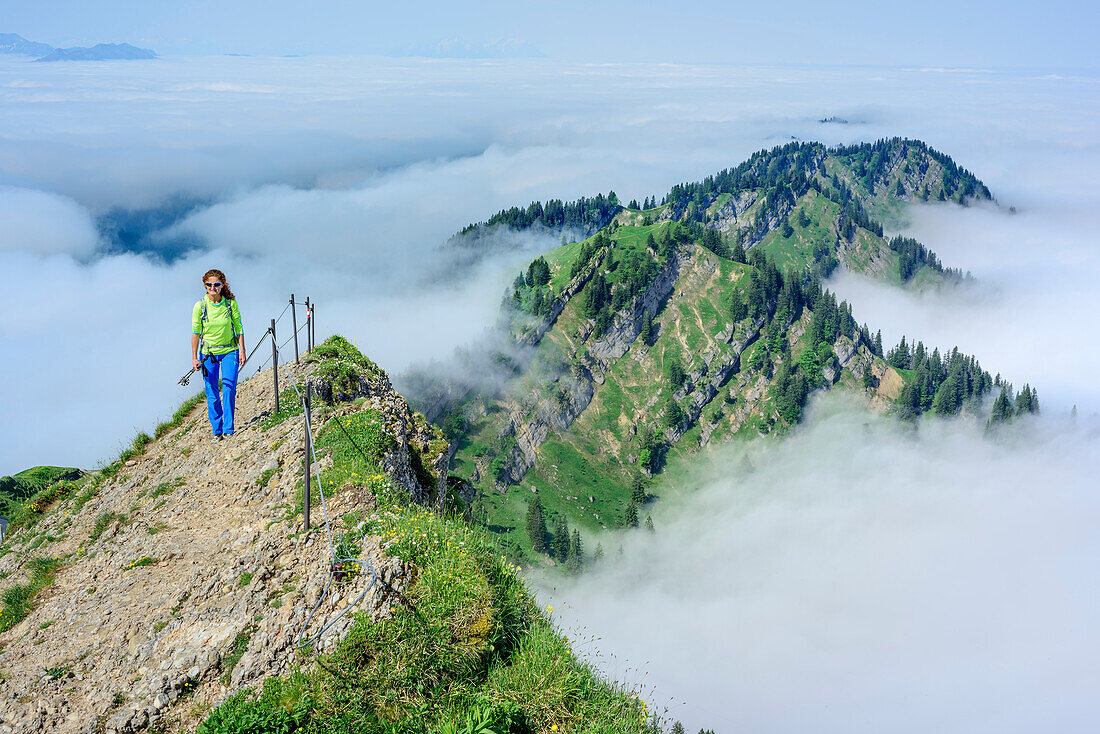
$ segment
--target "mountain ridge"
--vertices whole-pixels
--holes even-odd
[[[891,137],[874,143],[829,148],[817,143],[793,143],[758,152],[743,163],[695,183],[675,185],[665,197],[623,206],[614,195],[505,210],[458,233],[476,244],[498,227],[550,227],[582,223],[591,236],[544,253],[517,277],[504,301],[503,328],[530,352],[516,360],[505,347],[470,371],[496,371],[486,388],[434,384],[431,375],[413,372],[406,380],[414,404],[442,424],[455,445],[454,471],[474,484],[484,505],[481,510],[516,557],[530,563],[543,531],[526,529],[522,520],[533,492],[544,511],[590,533],[637,522],[635,500],[667,459],[683,460],[712,441],[782,430],[798,422],[808,393],[836,385],[862,394],[875,409],[946,413],[981,404],[994,389],[1011,390],[965,355],[907,351],[901,360],[820,283],[838,267],[911,288],[939,287],[966,279],[961,272],[944,267],[931,251],[909,238],[888,238],[872,212],[895,217],[907,202],[935,199],[961,204],[993,200],[985,184],[945,155],[919,141]],[[950,383],[951,396],[933,400]],[[918,371],[922,388],[909,387]]]
[[[238,430],[229,440],[211,442],[201,395],[185,403],[174,418],[95,475],[50,485],[34,496],[0,552],[0,578],[12,578],[0,598],[0,732],[42,732],[119,733],[149,729],[168,732],[350,731],[372,733],[450,730],[474,719],[499,731],[527,732],[590,728],[611,732],[642,732],[650,716],[643,700],[582,664],[494,543],[461,519],[464,487],[447,485],[445,440],[392,389],[387,375],[345,340],[334,336],[302,358],[280,366],[280,382],[300,386],[282,391],[280,411],[274,412],[270,369],[238,384]],[[312,411],[318,481],[327,491],[322,505],[314,494],[313,530],[302,528],[305,422],[297,388],[315,395]],[[326,510],[332,526],[318,522]]]
[[[138,48],[128,43],[100,43],[90,47],[80,47],[58,48],[34,61],[39,62],[124,60],[146,60],[158,58],[156,53],[149,49]]]

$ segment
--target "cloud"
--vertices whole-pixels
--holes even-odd
[[[95,251],[98,241],[97,231],[92,217],[86,209],[67,197],[51,193],[0,185],[0,251],[23,250],[44,254],[69,253],[78,257],[87,257]]]
[[[521,40],[512,38],[497,38],[482,42],[469,42],[455,38],[432,44],[412,44],[392,51],[389,55],[399,57],[459,58],[464,59],[517,58],[544,58],[544,54],[531,44]]]
[[[1094,531],[1100,512],[1094,479],[1100,447],[1100,425],[1049,419],[1021,423],[994,441],[968,420],[928,420],[912,428],[835,398],[816,405],[809,421],[786,440],[730,445],[701,458],[697,471],[676,489],[681,499],[654,507],[657,534],[635,532],[621,540],[603,537],[608,562],[575,581],[543,582],[543,596],[600,667],[652,690],[647,698],[694,731],[703,726],[722,732],[966,731],[975,732],[1090,731],[1100,712],[1093,692],[1100,683],[1100,643],[1093,631],[1100,546]]]
[[[853,304],[855,317],[883,330],[885,343],[895,344],[903,334],[944,350],[957,346],[964,352],[976,354],[986,369],[999,373],[1020,387],[1027,382],[1038,388],[1048,407],[1068,411],[1074,403],[1087,412],[1100,411],[1100,388],[1093,376],[1094,365],[1100,363],[1100,344],[1089,336],[1100,319],[1100,306],[1096,298],[1096,285],[1100,280],[1100,256],[1095,235],[1100,229],[1100,218],[1091,207],[1068,201],[1024,207],[1015,215],[1006,208],[927,205],[909,210],[910,223],[903,231],[932,248],[946,265],[972,271],[978,282],[967,286],[922,293],[905,292],[859,276],[840,274],[829,286]]]
[[[396,373],[412,362],[444,358],[485,328],[507,283],[535,250],[555,245],[553,238],[530,240],[473,272],[449,272],[443,241],[465,224],[533,199],[570,198],[614,190],[625,200],[656,194],[739,162],[754,150],[798,138],[837,143],[900,134],[924,137],[982,176],[1006,203],[1020,203],[1020,220],[1056,220],[1054,201],[1036,192],[1065,193],[1072,211],[1086,211],[1097,199],[1091,173],[1100,161],[1096,124],[1088,106],[1068,104],[1093,88],[1089,80],[1041,80],[1002,74],[935,74],[882,70],[558,63],[550,61],[447,61],[346,57],[291,58],[167,58],[157,64],[99,69],[92,78],[63,65],[36,65],[0,58],[7,114],[0,120],[0,183],[22,233],[1,254],[8,278],[45,287],[51,299],[21,299],[0,320],[6,347],[19,354],[46,347],[50,356],[33,373],[9,363],[0,397],[5,405],[19,406],[25,422],[0,429],[0,471],[9,473],[34,463],[90,463],[107,458],[134,431],[170,414],[183,393],[173,383],[186,368],[186,312],[198,295],[196,277],[213,265],[224,269],[241,293],[248,332],[258,335],[292,291],[318,300],[321,327],[353,335],[386,368]],[[138,239],[154,250],[148,258],[119,255],[95,237],[87,222],[114,208],[169,206],[202,201],[181,223]],[[1044,397],[1057,394],[1052,386],[994,352],[979,354],[988,368],[1038,383]],[[137,277],[143,296],[135,309],[114,305],[120,284]],[[76,365],[103,381],[104,389],[76,391]],[[24,207],[7,196],[17,189],[46,197]],[[821,125],[817,120],[833,114],[864,123]],[[893,326],[870,311],[860,317],[889,330]],[[117,376],[136,363],[143,367],[126,382]],[[949,265],[964,264],[933,243]],[[59,410],[74,418],[59,426],[53,417]],[[87,420],[105,421],[89,438]]]

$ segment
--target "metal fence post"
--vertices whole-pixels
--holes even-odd
[[[278,357],[277,342],[275,328],[275,319],[272,319],[270,328],[272,341],[272,352],[273,374],[275,401],[275,413],[278,413],[280,408],[279,401],[278,372]]]
[[[305,418],[305,456],[304,467],[305,471],[304,486],[304,529],[309,531],[310,525],[310,483],[312,446],[311,425],[310,415],[311,411],[311,389],[309,384],[306,384],[306,393],[303,399]]]
[[[312,338],[311,334],[312,330],[312,313],[309,296],[307,297],[305,302],[306,310],[306,316],[307,322],[306,326],[307,336],[307,350],[312,352]]]
[[[290,304],[292,315],[292,326],[294,333],[295,359],[295,363],[299,365],[299,350],[297,328],[296,318],[295,297],[292,292],[290,299]]]
[[[311,318],[310,327],[312,334],[311,338],[311,342],[315,347],[317,343],[316,341],[315,318],[315,314],[316,306],[315,301],[312,306],[311,313]]]

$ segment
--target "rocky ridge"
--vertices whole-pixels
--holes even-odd
[[[309,638],[367,588],[370,576],[361,573],[334,587],[307,626],[307,616],[320,597],[329,576],[331,558],[320,503],[315,496],[311,532],[302,533],[302,514],[295,513],[304,449],[304,421],[297,415],[264,429],[273,401],[270,369],[238,385],[237,434],[214,444],[202,403],[178,425],[125,465],[80,509],[69,498],[31,529],[9,538],[0,568],[15,582],[30,556],[46,554],[64,559],[53,584],[40,593],[32,613],[0,638],[0,734],[130,732],[152,726],[171,732],[195,726],[210,708],[233,693],[302,662],[295,641]],[[350,405],[315,403],[311,414],[315,436],[336,416],[372,410],[394,442],[380,462],[389,480],[424,501],[441,502],[445,479],[446,445],[394,390],[384,374],[362,375]],[[375,584],[358,608],[377,618],[387,616],[395,597],[415,577],[415,569],[387,555],[378,537],[362,536],[359,557],[372,563],[385,584]],[[381,476],[353,485],[326,487],[333,534],[353,530],[344,518],[368,516],[375,504],[370,484]],[[280,366],[280,384],[310,384],[322,394],[327,387],[315,362]],[[346,615],[319,638],[315,649],[328,650],[344,635],[352,622]],[[333,461],[318,451],[322,471]]]

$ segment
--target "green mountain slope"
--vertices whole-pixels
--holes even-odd
[[[900,212],[907,201],[929,198],[966,202],[991,198],[987,187],[948,158],[920,142],[895,139],[837,149],[800,142],[757,153],[744,163],[696,183],[675,186],[663,200],[620,210],[593,236],[546,252],[517,277],[504,304],[506,328],[519,356],[500,348],[489,365],[504,386],[488,381],[470,387],[438,386],[422,376],[414,401],[447,429],[454,446],[452,472],[478,488],[478,512],[516,557],[534,559],[544,547],[563,562],[574,539],[568,527],[593,531],[638,522],[639,505],[660,488],[665,473],[711,442],[784,430],[798,422],[809,393],[838,386],[864,393],[869,404],[917,413],[930,409],[944,384],[939,413],[979,406],[994,386],[1008,389],[964,354],[885,354],[880,339],[854,321],[849,307],[821,288],[820,280],[839,266],[908,287],[930,287],[963,277],[914,240],[886,237],[873,213]],[[922,386],[916,399],[910,386],[923,358]],[[527,227],[547,224],[525,213]],[[548,517],[556,527],[541,530]]]

